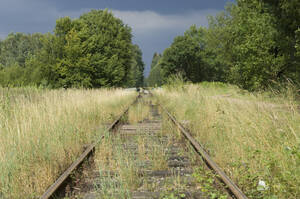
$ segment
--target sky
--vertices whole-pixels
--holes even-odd
[[[60,17],[68,16],[75,18],[79,17],[82,13],[87,12],[92,9],[103,9],[107,8],[111,10],[115,16],[122,19],[124,23],[132,27],[133,43],[139,45],[143,53],[143,60],[146,66],[145,75],[148,75],[153,54],[156,52],[162,53],[165,48],[169,47],[176,36],[181,35],[192,25],[203,26],[207,26],[207,15],[214,15],[223,10],[226,3],[235,0],[0,0],[0,38],[3,39],[11,32],[17,32],[32,33],[39,32],[44,33],[53,31],[56,19]]]

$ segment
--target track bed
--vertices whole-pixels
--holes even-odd
[[[198,160],[191,159],[188,145],[182,140],[175,139],[173,135],[163,132],[162,127],[162,119],[159,113],[157,105],[147,104],[150,106],[148,117],[137,123],[132,124],[128,123],[123,125],[115,132],[106,136],[101,143],[96,152],[95,161],[89,170],[85,172],[84,176],[69,195],[70,198],[94,199],[99,198],[126,198],[139,199],[162,198],[191,198],[195,199],[208,198],[200,191],[199,186],[193,176],[193,172],[199,165]]]

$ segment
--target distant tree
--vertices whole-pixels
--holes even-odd
[[[26,58],[35,54],[42,48],[41,37],[42,39],[43,35],[38,33],[34,34],[15,33],[10,33],[7,37],[7,38],[2,41],[0,41],[0,64],[2,67],[6,67],[18,65],[22,67],[24,67]]]
[[[107,10],[92,10],[91,12],[84,14],[78,19],[72,20],[68,17],[58,19],[54,32],[54,36],[50,35],[44,40],[46,46],[41,53],[37,62],[46,63],[42,70],[44,75],[43,81],[54,87],[97,87],[124,86],[128,80],[133,57],[133,49],[131,41],[131,29],[127,26],[119,19],[114,17],[112,13]]]
[[[156,86],[161,86],[163,83],[163,77],[162,70],[159,64],[158,64],[152,68],[149,75],[147,79],[147,86],[153,87]]]
[[[98,87],[125,86],[130,78],[134,78],[134,84],[139,85],[143,84],[143,67],[141,51],[131,43],[131,29],[107,10],[93,10],[84,14],[77,19],[72,19],[68,17],[64,17],[57,20],[54,34],[47,34],[43,35],[39,34],[26,35],[21,33],[11,34],[4,40],[0,42],[0,83],[3,85],[30,85],[28,84],[41,85],[55,88],[62,87]],[[129,76],[131,72],[133,76]]]
[[[147,87],[148,86],[152,87],[157,86],[161,86],[163,82],[163,72],[161,66],[162,55],[158,53],[154,53],[152,61],[151,68],[149,75],[146,80]]]
[[[34,34],[15,33],[10,33],[5,40],[0,41],[0,84],[6,86],[20,86],[28,84],[29,77],[25,74],[32,75],[32,73],[26,73],[29,69],[26,65],[27,60],[35,56],[42,48],[42,40],[44,36],[38,33]]]
[[[92,11],[81,16],[79,20],[85,25],[81,32],[83,41],[83,47],[91,57],[90,56],[91,65],[94,70],[92,78],[92,83],[93,87],[110,86],[121,86],[126,83],[131,65],[133,55],[131,39],[131,29],[119,19],[114,17],[113,14],[106,10],[92,10]]]
[[[299,20],[299,1],[290,1],[256,0],[252,1],[248,0],[237,0],[237,4],[231,4],[227,6],[225,11],[220,13],[215,17],[209,17],[209,25],[208,29],[202,28],[197,29],[194,25],[182,35],[175,38],[171,46],[164,51],[161,63],[161,66],[164,80],[170,76],[179,73],[186,79],[193,82],[206,81],[223,81],[232,83],[249,90],[254,90],[265,89],[271,86],[275,86],[288,78],[300,83],[299,46],[300,37]]]
[[[165,50],[162,57],[161,66],[165,78],[173,74],[179,73],[183,75],[186,79],[192,82],[207,81],[211,78],[209,74],[211,73],[212,68],[206,63],[204,59],[206,43],[205,38],[205,31],[203,28],[197,29],[196,26],[192,26],[190,29],[185,32],[183,36],[177,36],[174,40],[171,46]]]
[[[134,54],[131,67],[129,73],[127,86],[130,87],[140,87],[144,85],[144,63],[142,59],[142,52],[138,45],[133,45],[133,54]]]
[[[155,52],[152,59],[151,65],[151,69],[155,66],[156,66],[158,62],[162,56],[162,55],[156,52]]]

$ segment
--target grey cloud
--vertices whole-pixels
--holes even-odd
[[[175,36],[183,34],[191,25],[204,26],[208,26],[207,15],[215,15],[219,10],[203,10],[193,11],[177,15],[173,14],[165,15],[157,13],[153,11],[126,11],[112,10],[115,16],[120,18],[127,24],[132,27],[134,38],[134,42],[138,44],[141,48],[143,52],[143,57],[145,62],[147,66],[145,72],[146,77],[149,73],[151,61],[154,52],[161,52],[171,44]]]
[[[168,30],[179,30],[186,29],[190,26],[194,24],[203,26],[207,26],[207,18],[206,20],[208,14],[214,15],[218,10],[205,10],[193,11],[182,14],[177,15],[173,14],[167,15],[160,14],[153,11],[125,11],[111,10],[115,15],[123,20],[123,21],[131,26],[136,34],[144,34],[155,31]]]
[[[24,32],[28,33],[39,32],[46,32],[50,31],[54,28],[55,22],[58,17],[63,16],[63,14],[59,12],[54,6],[50,4],[46,1],[32,0],[12,0],[6,1],[0,3],[0,19],[1,34],[7,34],[11,32]]]
[[[170,45],[175,36],[181,34],[192,25],[194,24],[198,26],[207,26],[207,15],[215,15],[219,10],[209,10],[205,9],[178,14],[161,14],[154,11],[130,11],[112,10],[113,14],[122,19],[125,23],[132,27],[133,33],[133,41],[139,45],[143,52],[143,58],[148,68],[145,73],[148,74],[148,72],[152,57],[154,52],[161,52]],[[40,32],[52,32],[57,18],[65,16],[69,16],[73,18],[78,17],[83,13],[91,10],[87,8],[83,8],[66,11],[58,9],[52,1],[36,0],[5,0],[0,2],[0,39],[2,39],[11,32],[23,32],[27,33]]]

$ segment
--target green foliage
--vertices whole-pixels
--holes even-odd
[[[278,76],[284,65],[283,60],[283,56],[279,54],[275,55],[276,47],[275,39],[278,34],[274,26],[274,21],[270,14],[263,12],[259,12],[259,4],[254,5],[245,3],[240,3],[239,6],[233,5],[226,10],[231,14],[231,18],[224,19],[226,26],[223,30],[225,35],[229,36],[228,38],[231,43],[226,50],[231,56],[227,56],[228,70],[228,76],[227,81],[239,85],[244,88],[252,90],[265,88],[274,82],[278,80]]]
[[[161,63],[162,68],[164,77],[165,78],[172,74],[180,73],[184,75],[187,79],[193,82],[197,82],[211,79],[210,78],[211,68],[207,67],[207,64],[203,61],[205,45],[206,45],[204,38],[205,32],[203,28],[198,29],[193,25],[189,30],[185,32],[183,36],[179,36],[175,38],[171,46],[164,51]]]
[[[119,19],[114,17],[112,13],[107,10],[94,10],[84,14],[77,19],[72,19],[68,17],[61,18],[56,21],[56,26],[53,34],[47,34],[43,35],[39,34],[27,35],[19,33],[15,34],[10,34],[5,40],[0,42],[0,84],[4,86],[11,85],[15,86],[24,85],[40,85],[54,88],[63,87],[88,87],[135,86],[143,84],[143,75],[144,65],[142,59],[142,54],[138,46],[133,46],[131,40],[131,29]]]
[[[210,170],[208,170],[203,167],[199,167],[198,169],[194,171],[193,176],[200,185],[201,183],[201,192],[206,193],[204,194],[210,195],[208,196],[212,199],[220,198],[218,199],[224,199],[228,198],[227,195],[219,191],[215,188],[217,175],[215,174]]]
[[[92,87],[92,75],[93,69],[90,64],[90,60],[91,54],[85,54],[84,50],[81,45],[81,41],[77,32],[74,31],[72,28],[65,37],[66,43],[63,49],[64,57],[56,63],[55,68],[58,72],[60,77],[58,80],[58,85],[66,87]]]
[[[152,60],[150,73],[147,79],[147,86],[153,87],[156,86],[160,86],[162,85],[162,81],[163,77],[161,66],[161,59],[162,55],[158,53],[155,53]]]
[[[41,47],[42,46],[41,41],[42,35],[38,33],[34,34],[15,33],[10,33],[5,40],[1,41],[0,42],[0,66],[5,67],[16,65],[18,65],[24,67],[26,58],[32,55],[36,54]]]
[[[133,52],[134,54],[129,75],[127,85],[129,87],[142,87],[144,84],[144,74],[143,76],[144,68],[144,63],[142,59],[142,52],[138,45],[133,45]]]
[[[175,74],[170,76],[166,79],[166,83],[165,83],[164,87],[168,90],[178,89],[184,91],[184,86],[186,85],[185,82],[187,82],[187,81],[183,75],[179,73],[177,74]]]
[[[147,85],[152,87],[155,86],[161,86],[162,84],[162,71],[160,65],[155,65],[157,66],[153,67],[147,79]]]
[[[151,65],[151,69],[158,64],[158,63],[162,56],[161,54],[155,52],[152,59]]]
[[[93,10],[91,12],[84,14],[78,19],[72,20],[67,17],[58,20],[55,30],[55,36],[52,49],[56,51],[53,55],[55,59],[51,58],[48,63],[52,60],[56,60],[54,66],[51,67],[52,71],[57,74],[54,78],[57,87],[91,87],[114,86],[121,86],[125,84],[130,69],[133,53],[132,54],[131,33],[130,28],[123,24],[122,20],[115,18],[109,11]],[[49,79],[50,82],[54,80]]]
[[[300,69],[299,65],[300,57],[300,37],[299,22],[300,14],[299,7],[300,1],[270,0],[239,0],[234,4],[229,4],[224,11],[220,13],[215,17],[209,17],[209,28],[198,28],[193,26],[181,36],[176,37],[170,47],[165,50],[161,59],[160,64],[163,82],[170,76],[174,74],[180,73],[188,80],[192,82],[213,81],[221,81],[235,84],[241,87],[252,91],[257,90],[263,90],[276,86],[290,80],[296,84],[300,82]],[[154,64],[152,70],[156,69]],[[156,63],[155,58],[152,62]]]
[[[181,192],[177,190],[173,190],[174,191],[165,192],[163,192],[160,194],[160,198],[163,199],[182,199],[186,198],[186,194],[185,193],[181,193]]]
[[[32,79],[36,79],[34,75],[37,75],[36,68],[28,67],[28,63],[33,59],[34,59],[36,55],[42,47],[42,41],[44,36],[40,34],[31,34],[15,33],[17,34],[10,33],[6,39],[0,42],[0,85],[5,86],[20,86],[24,85],[33,84]]]
[[[296,46],[295,44],[296,51],[296,55],[299,60],[300,56],[300,28],[299,28],[295,31],[296,33]]]
[[[211,83],[206,82],[198,84],[186,84],[174,83],[169,87],[165,87],[154,93],[163,105],[174,113],[175,117],[181,120],[189,121],[188,125],[195,133],[194,137],[200,141],[217,163],[242,190],[248,198],[259,199],[274,198],[299,198],[300,194],[300,169],[299,165],[300,161],[299,118],[298,103],[294,98],[294,88],[282,88],[285,93],[280,93],[248,92],[231,85],[222,83]],[[197,170],[193,176],[195,177],[205,192],[209,193],[214,184],[212,176],[204,170]],[[263,182],[265,186],[259,185]]]
[[[24,72],[24,68],[21,67],[17,65],[15,65],[13,66],[4,68],[4,69],[0,71],[0,83],[1,85],[10,86],[22,86],[23,84],[22,77]]]
[[[300,58],[297,54],[297,48],[296,46],[299,41],[299,35],[297,36],[299,30],[300,6],[300,0],[292,0],[288,1],[284,0],[262,0],[264,6],[264,10],[267,10],[275,20],[276,29],[278,33],[276,40],[276,44],[278,48],[279,53],[281,53],[284,57],[285,66],[282,70],[280,76],[286,76],[293,79],[295,81],[300,79],[300,71],[299,64]]]

